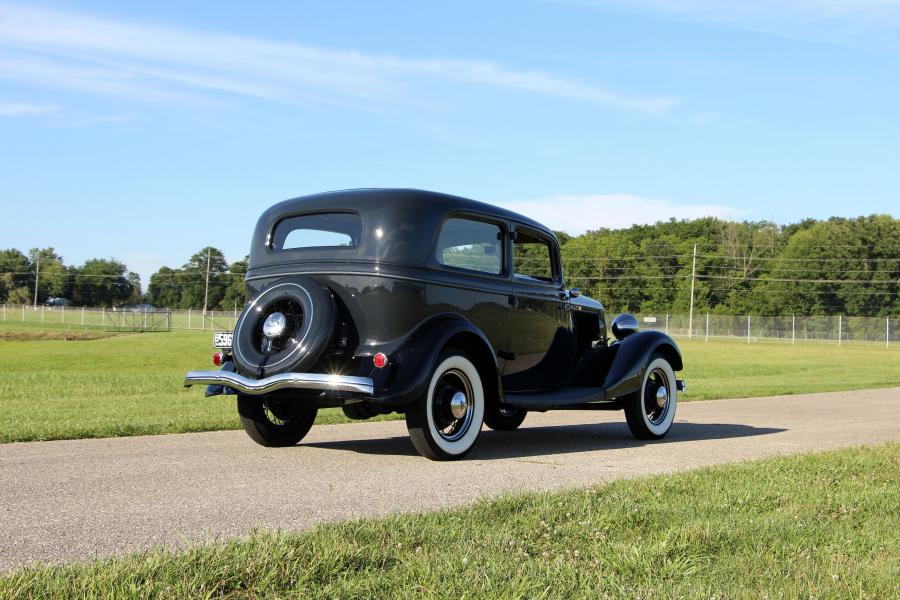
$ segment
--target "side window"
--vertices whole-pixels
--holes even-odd
[[[437,246],[436,257],[439,263],[448,266],[491,274],[500,274],[502,270],[502,252],[501,229],[497,225],[465,218],[451,218],[444,223],[440,232]]]
[[[350,247],[358,245],[362,229],[362,223],[359,215],[350,213],[318,213],[289,217],[279,222],[276,226],[271,244],[274,250],[285,250],[320,247]]]
[[[526,230],[518,229],[513,246],[513,265],[515,278],[546,282],[554,282],[553,256],[551,243],[547,240],[531,233]]]

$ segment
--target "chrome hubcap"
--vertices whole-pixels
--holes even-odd
[[[287,324],[287,320],[284,314],[280,312],[275,312],[267,317],[263,325],[263,334],[269,338],[274,338],[280,336],[283,332]]]
[[[468,400],[466,396],[463,392],[456,392],[452,397],[450,403],[450,409],[452,414],[455,419],[462,419],[466,414],[468,410]]]
[[[656,395],[656,401],[657,407],[661,408],[665,407],[665,406],[668,401],[668,391],[665,387],[661,386],[657,388]]]

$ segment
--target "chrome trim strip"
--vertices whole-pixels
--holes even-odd
[[[289,388],[319,390],[329,390],[373,395],[374,387],[372,379],[367,377],[322,374],[318,373],[285,373],[273,375],[259,380],[251,379],[230,371],[209,370],[190,371],[184,377],[184,386],[189,387],[193,385],[222,385],[246,394],[256,395]]]

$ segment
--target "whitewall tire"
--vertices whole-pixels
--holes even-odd
[[[452,350],[441,353],[431,374],[426,394],[409,407],[406,414],[407,425],[412,442],[419,453],[432,460],[452,460],[462,458],[471,450],[481,432],[485,410],[485,396],[481,377],[472,360],[462,352]]]
[[[659,355],[653,355],[645,368],[640,390],[626,397],[624,407],[628,426],[634,436],[640,439],[654,440],[664,437],[669,431],[674,421],[677,405],[677,384],[674,371],[666,358]]]

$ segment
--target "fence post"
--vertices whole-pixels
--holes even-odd
[[[708,342],[709,336],[709,314],[707,311],[706,316],[706,322],[705,337],[705,341]]]
[[[890,318],[886,316],[886,347],[889,348],[890,328]]]
[[[25,306],[23,303],[22,308],[22,321],[24,324],[25,320]]]
[[[191,310],[189,307],[188,312],[188,330],[192,329],[191,328]]]
[[[65,323],[64,317],[65,313],[65,305],[61,306],[61,323]]]
[[[668,336],[669,324],[669,315],[670,314],[666,313],[665,324],[665,332]]]
[[[795,332],[795,328],[796,316],[792,314],[792,344],[795,344],[796,337]]]
[[[85,308],[83,305],[81,308],[81,325],[84,326],[84,318]]]
[[[838,338],[838,342],[840,346],[842,343],[842,315],[839,315],[839,323]]]
[[[43,306],[41,306],[41,323],[43,324],[45,320],[45,307]]]
[[[747,317],[747,343],[749,344],[751,340],[751,318],[749,314]]]

